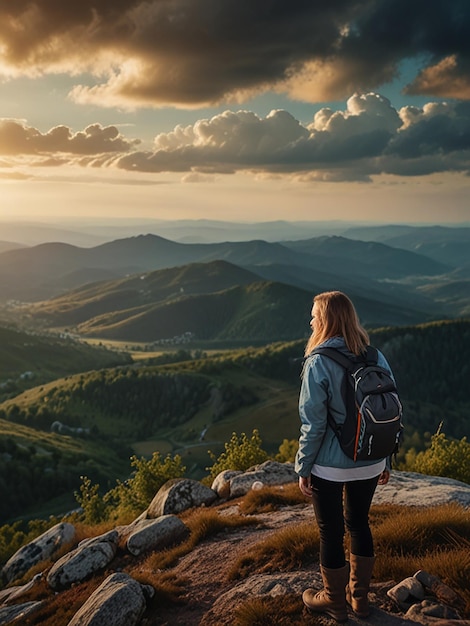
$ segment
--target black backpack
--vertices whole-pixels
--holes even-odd
[[[368,346],[365,355],[350,358],[335,348],[321,347],[314,349],[311,354],[325,355],[340,364],[345,370],[345,377],[342,387],[342,393],[346,408],[346,418],[344,424],[338,425],[328,413],[328,423],[337,437],[344,453],[354,460],[378,460],[389,456],[396,455],[403,430],[402,417],[402,407],[394,380],[388,371],[378,365],[378,354],[375,348]]]

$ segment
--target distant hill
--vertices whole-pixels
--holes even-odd
[[[447,297],[428,287],[432,284],[446,285],[458,280],[458,285],[469,278],[470,263],[458,265],[441,262],[414,251],[370,241],[361,241],[338,236],[323,236],[312,239],[274,243],[258,240],[209,244],[182,244],[153,235],[142,235],[110,242],[91,248],[82,248],[62,243],[43,244],[32,248],[10,250],[0,254],[0,303],[43,302],[31,310],[35,320],[42,318],[47,324],[61,327],[81,324],[80,332],[96,337],[101,330],[106,337],[167,336],[175,327],[192,333],[191,325],[197,326],[202,338],[210,335],[190,319],[190,306],[195,306],[208,319],[222,319],[231,324],[240,307],[234,307],[229,294],[215,298],[209,295],[263,280],[314,293],[325,290],[342,289],[360,306],[363,322],[372,326],[410,324],[444,318],[466,316],[470,301],[466,294],[459,298]],[[216,261],[232,265],[210,275],[195,277],[202,267]],[[459,229],[423,230],[429,237],[436,231],[440,237],[455,236]],[[409,227],[399,229],[393,227],[393,237],[408,237]],[[251,317],[253,328],[257,328],[259,339],[275,340],[273,335],[259,335],[262,324],[255,323]],[[448,239],[448,248],[465,246],[464,241]],[[211,338],[227,335],[214,323]],[[241,289],[244,301],[254,298],[254,292]],[[259,303],[256,308],[260,317],[270,312]],[[220,315],[225,306],[232,309],[232,316]],[[150,272],[167,271],[168,273],[149,277]],[[28,307],[22,307],[17,314],[23,314]],[[292,303],[300,300],[294,295]],[[248,337],[258,334],[253,330]]]
[[[28,312],[35,318],[40,319],[54,326],[63,326],[79,324],[94,317],[125,310],[136,310],[140,307],[166,302],[187,296],[211,293],[239,285],[244,285],[259,281],[259,276],[225,261],[215,261],[205,264],[196,263],[152,272],[135,274],[126,278],[89,284],[57,297],[30,307]]]
[[[379,227],[354,227],[345,231],[344,237],[366,241],[378,241],[393,247],[412,251],[428,257],[438,262],[456,267],[470,264],[470,227],[418,226],[410,226],[391,225]]]
[[[14,242],[4,241],[0,241],[0,254],[5,251],[17,249],[25,247],[23,244],[16,243]]]
[[[270,263],[275,261],[289,264],[298,261],[298,255],[280,244],[257,241],[211,244],[181,244],[152,235],[143,235],[111,242],[89,249],[58,243],[40,245],[23,250],[11,250],[0,254],[0,296],[2,300],[15,299],[30,301],[45,299],[56,295],[65,288],[77,287],[77,272],[87,270],[87,279],[95,271],[111,271],[121,276],[183,265],[196,262],[208,262],[214,260],[226,260],[241,266],[248,264],[253,265]]]
[[[128,341],[150,342],[177,337],[189,332],[196,341],[226,340],[267,342],[300,338],[308,335],[311,304],[314,291],[274,280],[262,281],[258,275],[225,261],[214,261],[204,264],[199,263],[132,276],[127,278],[88,285],[61,296],[23,309],[31,319],[51,327],[66,327],[83,336]],[[354,299],[364,324],[371,326],[415,323],[430,318],[425,297],[417,297],[421,310],[413,309],[403,296],[401,300],[383,295],[394,291],[389,287],[382,294],[370,287],[365,295],[363,285],[359,284],[353,291]],[[273,267],[272,275],[284,274],[278,266],[264,266],[263,271]],[[332,275],[328,280],[329,288],[337,288]],[[308,275],[305,271],[298,270],[299,277]],[[314,273],[311,280],[318,278],[319,274]]]
[[[14,328],[0,327],[0,397],[10,396],[27,388],[68,374],[130,363],[130,358],[126,355],[117,353],[98,347],[93,347],[68,339],[23,332]]]
[[[449,272],[453,267],[416,253],[405,250],[400,250],[381,243],[358,241],[338,236],[325,236],[307,240],[284,242],[286,247],[323,260],[328,260],[328,272],[338,274],[345,273],[345,266],[351,262],[352,266],[347,271],[354,274],[376,279],[393,279],[416,275],[423,276],[432,276]]]

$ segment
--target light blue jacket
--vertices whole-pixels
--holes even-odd
[[[299,413],[301,422],[299,446],[295,461],[295,471],[300,476],[306,477],[310,476],[314,464],[330,467],[345,469],[374,464],[378,461],[354,461],[344,454],[332,429],[327,422],[327,413],[329,409],[336,423],[343,424],[346,416],[344,403],[341,392],[341,385],[344,375],[344,369],[340,365],[325,355],[314,355],[307,358],[304,366],[299,401]],[[339,349],[347,355],[351,355],[342,337],[332,337],[320,345]],[[378,365],[392,372],[389,365],[382,353],[378,350]]]

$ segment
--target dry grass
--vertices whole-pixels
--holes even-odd
[[[392,509],[389,516],[374,524],[374,536],[376,544],[384,551],[394,554],[414,555],[419,556],[427,553],[430,549],[435,550],[436,546],[452,548],[455,544],[449,540],[449,531],[470,540],[470,517],[468,511],[456,504],[447,504],[431,508],[408,507],[397,511]]]
[[[299,595],[291,595],[263,598],[255,598],[247,601],[240,605],[236,611],[233,626],[272,626],[274,623],[277,626],[311,626],[322,623],[321,618],[306,613],[303,603]]]
[[[241,556],[231,569],[229,573],[229,579],[233,580],[246,577],[257,572],[289,571],[303,567],[318,560],[319,550],[319,535],[318,530],[314,523],[303,523],[305,524],[292,525],[274,533],[251,548],[249,554]]]
[[[377,559],[374,569],[375,580],[399,580],[412,575],[421,568],[438,577],[460,595],[466,604],[465,614],[470,614],[470,590],[468,584],[470,577],[470,518],[468,510],[456,504],[447,504],[431,508],[417,508],[409,507],[391,508],[388,517],[383,516],[372,525],[377,555]]]
[[[264,513],[275,511],[284,506],[291,506],[299,504],[305,504],[310,501],[302,495],[298,487],[297,482],[279,486],[266,486],[259,490],[251,490],[244,496],[239,505],[239,509],[241,513],[248,514]]]
[[[79,585],[74,586],[70,589],[57,594],[48,588],[45,580],[40,587],[35,589],[34,595],[24,597],[21,601],[43,600],[43,605],[38,608],[35,612],[28,617],[23,617],[21,621],[22,626],[31,626],[47,624],[47,626],[67,626],[71,619],[98,586],[103,582],[105,575],[101,575]]]
[[[188,585],[188,579],[179,577],[168,571],[159,571],[147,570],[144,565],[134,569],[129,569],[128,572],[133,578],[142,584],[150,584],[153,588],[155,592],[151,602],[152,606],[164,607],[170,605],[183,603],[181,597],[185,591]]]

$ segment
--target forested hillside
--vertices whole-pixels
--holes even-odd
[[[129,365],[76,374],[33,388],[0,404],[0,477],[15,475],[15,484],[3,478],[0,482],[0,500],[11,503],[3,514],[5,519],[26,510],[33,501],[37,506],[55,496],[68,495],[70,507],[72,490],[78,487],[82,473],[104,484],[115,481],[117,470],[122,475],[130,453],[147,454],[157,451],[181,454],[191,476],[202,477],[210,460],[208,451],[219,451],[232,432],[251,432],[254,427],[259,430],[266,449],[274,454],[284,439],[295,439],[298,435],[297,399],[304,340],[255,348],[234,350],[208,356],[190,352],[172,355]],[[470,425],[470,405],[467,393],[469,376],[470,322],[462,320],[398,328],[385,328],[371,332],[372,342],[384,351],[394,370],[405,407],[406,445],[424,447],[427,433],[435,433],[441,421],[447,436],[460,438],[468,434]],[[60,422],[68,428],[67,434],[50,433],[53,422]]]
[[[14,395],[27,388],[70,374],[128,363],[132,360],[128,355],[108,350],[103,347],[94,347],[54,335],[42,335],[38,333],[21,331],[16,328],[0,327],[0,399]]]

